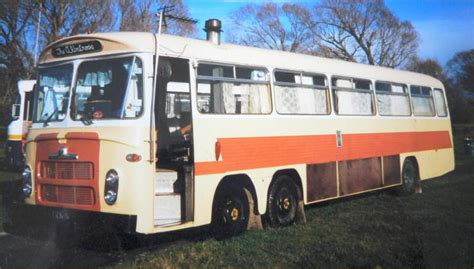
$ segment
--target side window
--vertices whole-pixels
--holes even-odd
[[[431,88],[422,86],[416,86],[412,85],[410,88],[411,99],[412,99],[413,112],[415,116],[434,116],[435,112],[433,100],[431,90]]]
[[[334,100],[334,108],[336,113],[340,115],[373,115],[375,111],[373,103],[373,96],[372,85],[370,81],[361,79],[346,78],[332,77],[332,85]]]
[[[205,64],[202,63],[198,65],[197,102],[198,109],[201,113],[224,114],[267,114],[271,113],[271,97],[269,83],[266,69],[260,68]]]
[[[329,114],[330,111],[328,103],[328,89],[326,77],[324,75],[289,72],[285,71],[274,71],[274,78],[276,105],[277,112],[281,114]]]
[[[411,115],[410,103],[407,88],[407,86],[403,84],[392,83],[388,82],[381,82],[377,81],[375,84],[377,105],[378,109],[380,115],[387,116],[407,116]]]
[[[445,101],[444,95],[442,90],[440,89],[435,88],[433,92],[434,92],[434,101],[436,106],[437,114],[438,116],[442,117],[446,117],[448,113],[447,112],[447,107]]]

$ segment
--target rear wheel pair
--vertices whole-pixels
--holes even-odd
[[[244,188],[230,184],[219,188],[214,204],[212,225],[213,231],[216,237],[221,238],[230,237],[241,233],[247,229],[249,218],[250,210],[254,210],[249,207],[249,198]],[[298,189],[291,177],[283,175],[276,178],[270,188],[268,199],[268,211],[266,215],[267,223],[272,227],[281,227],[290,225],[295,222],[299,203]]]

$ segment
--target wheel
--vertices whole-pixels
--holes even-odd
[[[243,187],[229,186],[221,187],[215,199],[214,205],[212,226],[214,234],[218,238],[222,238],[231,237],[244,232],[247,228],[249,217],[249,205],[247,196]]]
[[[298,204],[298,196],[297,187],[289,176],[284,175],[278,177],[272,185],[270,189],[268,200],[268,209],[267,218],[268,224],[272,227],[282,227],[290,225],[295,223]]]
[[[402,182],[401,193],[405,195],[407,195],[415,193],[417,183],[418,183],[417,169],[414,163],[410,159],[406,159],[404,162],[402,170]]]

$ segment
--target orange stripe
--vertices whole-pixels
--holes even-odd
[[[9,136],[8,134],[8,140],[21,140],[23,136],[21,135],[14,135],[10,134]]]
[[[430,132],[379,133],[373,134],[343,134],[343,147],[336,148],[336,135],[289,136],[271,137],[225,138],[218,139],[221,149],[222,161],[200,162],[195,164],[195,175],[203,175],[250,169],[297,164],[308,164],[325,163],[340,160],[350,160],[382,156],[396,155],[401,153],[452,148],[449,131],[434,131]]]

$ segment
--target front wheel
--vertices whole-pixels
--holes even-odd
[[[249,205],[247,196],[243,187],[225,186],[219,190],[214,203],[213,217],[212,226],[215,236],[219,238],[224,238],[234,236],[245,231],[247,227],[249,218]]]
[[[293,181],[289,176],[283,175],[278,177],[272,185],[270,191],[268,201],[268,212],[267,216],[268,224],[272,227],[282,227],[290,225],[294,223],[296,219],[297,212],[299,199],[298,200],[298,196],[297,187]]]

